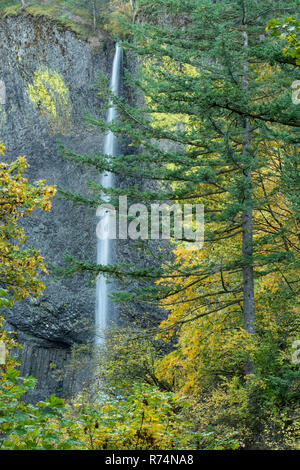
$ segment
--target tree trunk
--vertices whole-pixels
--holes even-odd
[[[244,261],[243,270],[243,299],[244,329],[249,333],[254,336],[255,332],[255,325],[254,327],[255,316],[254,281],[254,273],[252,261],[253,251],[253,232],[252,209],[251,204],[243,211],[242,218],[242,235],[243,239],[242,246],[242,252]],[[253,372],[253,364],[248,356],[247,360],[245,373],[249,374]],[[251,169],[249,168],[244,173],[250,188],[251,182]]]
[[[255,332],[255,328],[254,324],[255,318],[254,280],[253,257],[253,220],[252,197],[250,193],[252,184],[252,175],[251,166],[247,164],[243,171],[243,174],[246,180],[246,186],[244,198],[245,208],[242,214],[242,244],[243,266],[243,301],[244,329],[250,334],[254,336]],[[246,161],[250,148],[250,122],[248,118],[244,119],[244,131],[242,149],[242,155]],[[246,51],[248,48],[248,35],[245,2],[243,2],[244,15],[243,22],[243,45]],[[243,88],[247,95],[249,91],[249,72],[248,61],[247,58],[244,65]],[[249,374],[253,372],[253,364],[249,356],[246,363],[245,373]]]

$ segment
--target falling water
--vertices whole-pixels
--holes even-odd
[[[96,345],[101,345],[104,341],[104,334],[107,324],[109,309],[109,287],[107,278],[103,275],[100,275],[96,284],[96,310],[95,314],[96,326]],[[120,88],[120,82],[122,59],[122,50],[117,44],[114,57],[110,84],[110,88],[114,95],[118,96]],[[108,265],[111,261],[111,249],[112,241],[108,236],[103,239],[97,238],[97,264]],[[105,136],[104,145],[104,154],[113,156],[117,154],[117,139],[110,130]],[[114,178],[111,172],[106,172],[101,175],[101,185],[105,188],[114,187]],[[108,234],[110,230],[109,224],[111,223],[109,211],[105,211],[104,215],[97,212],[97,216],[102,215],[102,226],[105,227],[105,232]],[[108,123],[114,120],[117,116],[117,110],[113,105],[108,109],[107,121]],[[109,196],[102,194],[102,198],[105,202],[109,202]]]

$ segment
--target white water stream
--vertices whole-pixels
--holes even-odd
[[[96,345],[100,345],[104,343],[105,337],[105,330],[107,326],[109,315],[109,306],[110,302],[109,295],[109,285],[107,277],[101,274],[96,282],[96,309],[95,313],[96,329],[95,341]],[[97,211],[97,215],[102,217],[102,226],[107,234],[107,238],[101,239],[97,238],[97,264],[106,265],[110,264],[111,260],[111,255],[112,241],[109,237],[111,218],[108,210],[103,213]],[[117,44],[113,62],[111,79],[110,84],[110,88],[114,95],[118,96],[120,89],[121,70],[122,64],[122,50]],[[104,145],[104,154],[112,156],[116,155],[117,149],[117,139],[110,130],[105,136]],[[101,175],[101,185],[105,188],[114,187],[114,176],[111,172],[106,172]],[[117,118],[117,111],[113,105],[108,109],[107,120],[108,123]],[[109,202],[109,196],[102,194],[102,198],[105,202]]]

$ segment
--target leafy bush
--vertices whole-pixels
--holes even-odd
[[[1,385],[0,390],[0,448],[12,450],[27,450],[29,449],[42,450],[70,449],[79,444],[76,440],[73,439],[70,430],[68,421],[64,417],[64,400],[51,395],[45,402],[40,402],[36,405],[23,402],[21,399],[24,394],[35,387],[36,379],[28,376],[21,378],[17,369],[10,367],[6,372],[2,374],[0,381]]]

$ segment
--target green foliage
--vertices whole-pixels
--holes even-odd
[[[206,0],[142,0],[139,5],[141,21],[125,23],[122,44],[141,66],[132,76],[126,75],[128,85],[145,100],[136,107],[106,92],[107,103],[111,98],[119,112],[118,120],[108,124],[99,119],[89,119],[103,131],[111,130],[120,140],[120,146],[128,151],[116,156],[67,154],[75,162],[100,171],[109,170],[119,176],[156,182],[151,190],[141,191],[129,183],[127,188],[104,188],[96,182],[90,185],[93,194],[89,200],[68,193],[68,198],[79,204],[100,205],[102,189],[117,207],[117,196],[125,193],[131,201],[201,203],[205,206],[205,241],[203,249],[189,251],[184,242],[176,244],[174,260],[155,250],[143,251],[152,257],[145,267],[125,265],[99,266],[87,261],[70,258],[69,273],[89,270],[93,278],[103,271],[123,281],[127,277],[143,280],[142,288],[116,295],[120,300],[141,300],[149,311],[157,300],[170,314],[162,324],[160,338],[167,341],[173,336],[173,349],[162,359],[157,357],[153,375],[161,382],[159,387],[168,387],[182,395],[189,394],[193,402],[189,411],[196,429],[202,433],[214,432],[214,440],[232,436],[244,446],[296,448],[298,444],[289,432],[297,431],[296,404],[290,389],[297,386],[295,367],[291,362],[290,345],[299,333],[299,312],[296,307],[299,296],[299,154],[297,150],[300,107],[292,102],[290,84],[298,78],[298,66],[293,58],[285,58],[277,41],[265,39],[265,24],[286,13],[286,2],[238,0],[213,2]],[[148,375],[139,361],[131,363],[128,347],[128,361],[138,373]],[[291,4],[291,18],[296,18],[296,6]],[[248,299],[253,296],[250,323]],[[118,364],[117,355],[112,354],[112,363]]]
[[[12,305],[12,301],[13,300],[9,299],[8,292],[4,289],[0,288],[0,308],[4,306],[7,307],[8,307]]]
[[[97,371],[98,382],[103,384],[103,390],[107,390],[109,394],[126,396],[131,392],[136,382],[141,381],[153,386],[158,386],[163,390],[171,390],[163,380],[159,380],[156,373],[156,363],[159,357],[162,357],[164,352],[159,342],[155,342],[149,334],[144,330],[143,331],[126,328],[126,330],[116,328],[110,330],[106,337],[106,341],[99,353],[97,361],[98,364]]]
[[[1,9],[3,9],[9,7],[13,5],[17,5],[15,4],[21,5],[21,2],[17,2],[14,0],[2,0],[1,3]]]
[[[39,251],[29,247],[21,249],[26,240],[25,231],[20,222],[24,217],[29,217],[36,208],[46,211],[50,210],[51,206],[50,198],[53,197],[56,191],[54,186],[47,186],[43,180],[30,183],[28,179],[24,177],[24,172],[28,165],[25,156],[18,158],[10,164],[3,161],[0,162],[0,216],[1,220],[0,235],[0,279],[1,285],[9,293],[11,300],[20,299],[26,297],[30,294],[40,295],[45,286],[39,278],[39,273],[47,273],[46,266]],[[0,142],[0,155],[4,156],[4,151],[5,147]]]
[[[26,393],[35,387],[36,381],[34,378],[28,376],[21,378],[17,369],[10,367],[6,372],[1,375],[0,381],[1,385],[0,390],[0,449],[19,450],[63,450],[70,449],[79,443],[69,435],[67,430],[69,423],[63,418],[64,406],[64,400],[51,395],[46,401],[40,402],[36,405],[32,405],[22,401],[21,399]]]
[[[197,277],[199,289],[194,290],[195,298],[200,294],[202,279],[211,286],[210,295],[221,307],[235,309],[241,300],[240,294],[245,284],[242,278],[243,265],[255,266],[255,277],[263,276],[280,268],[285,275],[292,276],[292,269],[298,266],[293,246],[297,214],[293,210],[286,219],[285,212],[290,209],[280,206],[277,222],[273,221],[272,207],[290,195],[294,205],[296,186],[295,181],[283,188],[285,170],[293,161],[297,141],[296,130],[299,125],[299,108],[292,103],[289,84],[298,76],[294,66],[276,62],[277,52],[268,41],[258,41],[258,31],[264,32],[266,22],[271,14],[260,3],[246,2],[249,25],[249,46],[247,53],[243,48],[241,28],[243,13],[240,2],[232,2],[224,7],[223,2],[212,3],[208,1],[198,2],[159,1],[154,4],[149,0],[140,3],[141,10],[160,10],[161,18],[168,17],[166,28],[156,23],[153,17],[141,24],[126,25],[134,36],[134,42],[123,42],[123,46],[134,52],[144,63],[143,71],[129,79],[129,84],[140,89],[145,98],[145,106],[134,108],[121,99],[113,99],[119,110],[119,121],[107,125],[101,120],[90,119],[104,131],[109,128],[124,141],[130,140],[129,152],[125,155],[113,156],[108,163],[105,155],[87,156],[69,155],[75,162],[101,170],[108,168],[117,175],[156,181],[155,189],[140,193],[134,185],[124,189],[104,189],[114,203],[118,195],[126,193],[132,201],[171,201],[179,203],[203,203],[205,207],[207,256],[199,256],[182,271],[182,258],[178,256],[178,262],[170,264],[166,259],[166,267],[159,269],[151,263],[145,268],[123,266],[110,268],[72,259],[73,271],[88,270],[94,276],[102,270],[123,278],[127,276],[148,279],[175,277],[177,271],[182,274],[177,283],[160,284],[156,292],[143,290],[139,295],[143,301],[165,297],[168,286],[170,294]],[[243,218],[246,210],[253,212],[254,224],[252,253],[247,255],[242,250]],[[95,183],[89,187],[95,195],[89,200],[78,195],[68,195],[75,203],[93,205],[100,204],[101,185]],[[245,149],[244,139],[245,119],[249,120],[251,135],[249,150]],[[249,61],[249,93],[244,92],[245,54]],[[222,285],[222,275],[231,279],[232,289],[226,290]],[[230,240],[231,248],[224,257],[221,251],[224,240]],[[207,301],[198,302],[198,311],[208,309]],[[296,162],[292,169],[297,180],[298,168]],[[268,13],[263,16],[257,15],[261,8]],[[182,18],[187,27],[177,27]],[[167,190],[163,189],[166,182],[170,183]],[[287,165],[281,166],[278,161],[285,161]],[[199,31],[206,31],[203,37]]]
[[[127,396],[113,399],[106,396],[100,397],[93,403],[86,401],[83,395],[79,395],[72,404],[69,412],[71,417],[75,422],[75,427],[79,438],[85,442],[85,448],[96,450],[108,450],[112,449],[125,450],[131,450],[150,449],[154,450],[173,449],[200,449],[203,436],[197,432],[193,431],[192,425],[189,421],[184,421],[177,410],[187,406],[186,397],[177,397],[172,393],[163,392],[155,387],[140,383],[134,383],[130,392]],[[212,449],[225,448],[235,448],[239,445],[233,436],[225,437],[219,441],[214,441],[212,432],[205,442],[206,448]]]
[[[37,380],[28,376],[20,378],[20,373],[15,367],[15,362],[10,355],[0,377],[0,449],[13,450],[66,450],[71,449],[108,450],[113,449],[124,450],[151,449],[155,450],[168,449],[236,449],[240,445],[233,432],[219,438],[214,432],[200,433],[195,427],[192,421],[186,419],[183,411],[189,407],[187,397],[164,391],[155,386],[143,382],[141,371],[149,357],[145,356],[148,347],[144,347],[140,352],[139,360],[135,357],[130,364],[137,368],[140,361],[140,369],[132,374],[127,382],[123,379],[116,387],[116,377],[105,373],[102,366],[105,362],[102,354],[101,373],[97,376],[101,380],[79,394],[67,404],[64,400],[53,395],[35,405],[26,403],[26,392],[33,390]],[[2,329],[0,339],[8,345],[10,350],[17,346],[11,337]],[[118,368],[117,361],[114,357],[114,373]],[[127,349],[128,359],[134,348]],[[147,341],[137,341],[141,347]],[[124,362],[125,356],[122,346],[118,351],[122,351]],[[146,372],[144,379],[149,381],[149,376]],[[139,376],[141,381],[136,381]]]
[[[119,120],[108,124],[92,118],[91,123],[119,135],[122,149],[130,142],[125,153],[117,156],[68,154],[77,163],[130,178],[156,181],[157,185],[142,193],[136,185],[106,190],[114,203],[122,193],[134,200],[204,203],[206,214],[205,248],[191,253],[183,242],[175,245],[174,262],[157,252],[158,261],[141,266],[124,265],[102,266],[69,257],[72,265],[68,273],[87,270],[95,277],[102,271],[123,280],[127,277],[143,280],[142,288],[116,295],[121,300],[141,299],[148,310],[157,301],[170,312],[155,341],[144,335],[134,339],[127,331],[112,331],[99,360],[98,383],[91,390],[83,391],[68,405],[54,396],[36,405],[25,404],[21,399],[36,383],[31,377],[20,378],[9,357],[1,377],[0,404],[1,445],[7,449],[211,449],[263,448],[299,449],[299,367],[291,362],[291,345],[299,333],[299,182],[299,107],[291,101],[290,84],[298,78],[299,52],[299,22],[291,5],[291,17],[274,21],[285,13],[285,2],[238,0],[213,2],[206,0],[143,0],[139,2],[113,1],[105,12],[105,3],[70,0],[39,5],[33,2],[26,9],[34,15],[47,13],[65,24],[79,22],[88,35],[102,26],[128,40],[121,43],[143,65],[127,83],[144,94],[144,102],[137,108],[106,92],[107,105],[112,98],[119,111]],[[94,207],[101,203],[101,184],[90,183],[91,198],[65,193],[75,203]],[[248,293],[254,293],[253,332],[242,318]],[[267,23],[274,37],[285,41],[284,58],[279,41],[262,40]],[[15,342],[1,329],[1,339],[12,349]],[[4,15],[20,11],[20,6],[12,1]],[[254,272],[254,287],[250,289],[244,273]],[[48,96],[44,91],[44,104],[55,115]],[[0,305],[7,303],[6,289],[0,292]],[[251,358],[252,374],[245,374],[245,367]],[[251,228],[244,223],[251,218]]]
[[[71,431],[71,427],[72,423],[65,419],[66,409],[64,400],[53,395],[35,405],[26,402],[26,393],[32,391],[36,385],[36,379],[30,376],[20,377],[19,362],[16,357],[16,349],[22,347],[15,341],[13,333],[9,333],[2,327],[3,317],[0,317],[0,342],[5,344],[7,353],[5,364],[0,365],[0,450],[65,450],[73,448],[82,444],[75,439]]]
[[[278,38],[285,43],[285,47],[283,49],[284,55],[287,55],[294,59],[296,64],[300,66],[300,20],[289,16],[283,19],[273,19],[268,22],[266,30],[271,32],[271,35],[276,38]]]
[[[224,379],[215,387],[211,389],[210,393],[201,393],[197,399],[191,399],[191,405],[186,411],[187,419],[192,419],[200,433],[213,432],[215,442],[219,439],[232,435],[240,444],[240,448],[253,449],[299,449],[299,424],[299,409],[295,400],[291,400],[286,406],[275,395],[278,391],[278,384],[282,379],[264,378],[252,375],[244,381],[236,377]],[[296,380],[299,380],[299,374],[289,384],[293,389],[296,385]]]
[[[76,420],[78,424],[78,431],[82,439],[86,440],[89,449],[115,449],[149,449],[184,448],[189,447],[196,436],[189,429],[188,424],[183,424],[173,410],[179,403],[172,394],[163,393],[153,387],[137,383],[133,385],[132,392],[125,397],[114,399],[105,396],[101,397],[94,403],[85,403],[82,396],[78,397],[72,405],[73,409],[77,409],[79,414]]]
[[[72,30],[85,38],[92,36],[98,36],[98,33],[106,30],[110,35],[115,33],[120,30],[117,26],[116,16],[121,15],[130,18],[131,12],[128,1],[119,0],[46,0],[41,3],[39,0],[27,0],[25,3],[25,12],[30,14],[35,17],[44,16],[49,17],[59,25]],[[19,14],[23,11],[21,2],[16,0],[8,0],[0,3],[0,16],[6,17],[6,16]]]

